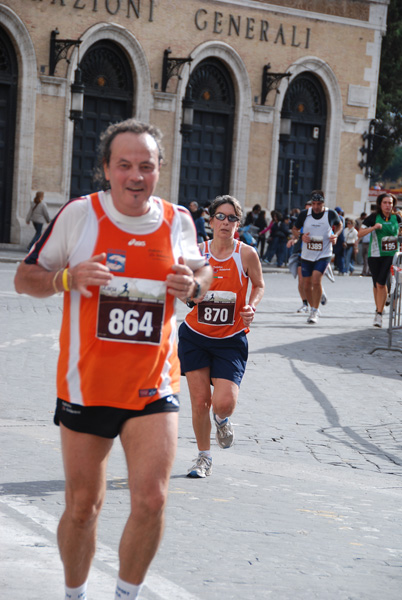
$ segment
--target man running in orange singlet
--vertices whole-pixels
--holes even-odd
[[[179,401],[178,397],[180,372],[176,346],[175,298],[197,297],[207,292],[212,273],[198,249],[193,221],[188,211],[154,196],[162,159],[161,134],[156,128],[131,119],[108,127],[101,139],[100,160],[104,191],[73,200],[63,207],[17,271],[15,285],[17,291],[41,298],[64,291],[63,319],[60,336],[55,422],[60,428],[66,483],[66,506],[58,528],[58,542],[65,573],[66,599],[85,600],[88,574],[95,551],[97,521],[105,495],[107,461],[115,437],[119,436],[126,456],[131,497],[131,511],[120,542],[120,569],[114,599],[132,600],[137,598],[147,570],[156,552],[162,536],[169,477],[176,450]]]

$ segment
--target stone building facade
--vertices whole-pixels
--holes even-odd
[[[26,244],[31,233],[24,219],[34,192],[42,189],[52,214],[72,197],[94,190],[92,175],[99,135],[109,122],[132,116],[156,124],[163,131],[166,156],[157,194],[173,202],[188,204],[193,198],[203,203],[221,193],[232,193],[247,208],[259,202],[265,210],[299,208],[312,189],[323,188],[330,208],[340,204],[348,215],[361,213],[368,196],[368,180],[359,164],[364,157],[359,149],[375,113],[382,36],[386,32],[387,0],[0,0],[0,243]],[[79,65],[84,83],[83,120],[71,120],[71,88]],[[191,95],[193,103],[193,123],[190,131],[182,135],[183,100]]]

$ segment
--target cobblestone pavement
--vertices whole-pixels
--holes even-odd
[[[182,383],[179,446],[171,480],[165,537],[145,583],[143,600],[258,600],[274,598],[278,600],[400,600],[402,585],[402,396],[401,387],[402,365],[400,351],[387,351],[387,331],[372,328],[373,306],[370,278],[337,277],[335,283],[326,285],[329,300],[317,325],[310,325],[295,311],[300,304],[294,279],[289,273],[268,271],[264,274],[267,290],[249,337],[250,357],[233,420],[237,441],[231,450],[219,450],[213,440],[213,475],[205,480],[186,479],[186,472],[197,452],[192,430],[188,391],[184,379]],[[61,296],[39,300],[15,294],[12,284],[15,263],[0,263],[1,466],[0,471],[0,585],[4,597],[20,600],[63,598],[62,571],[56,548],[55,532],[63,505],[63,475],[57,427],[52,426]],[[128,510],[126,470],[120,443],[115,443],[108,469],[108,492],[99,527],[99,543],[89,585],[89,600],[113,599],[118,542]],[[396,349],[402,349],[402,337],[395,333],[393,341]],[[186,307],[178,306],[180,320]]]

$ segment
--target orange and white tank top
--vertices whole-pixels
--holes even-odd
[[[177,225],[179,217],[173,205],[161,200],[163,218],[156,230],[145,235],[134,235],[111,221],[104,211],[98,193],[88,197],[90,203],[87,220],[83,232],[71,256],[70,267],[103,252],[107,255],[106,263],[114,277],[107,286],[87,288],[94,294],[88,299],[75,290],[64,294],[64,308],[60,339],[61,350],[58,363],[57,390],[58,397],[69,402],[89,406],[105,406],[141,410],[149,403],[179,391],[180,370],[176,345],[176,321],[174,307],[174,297],[166,293],[166,278],[176,260],[174,254],[175,237],[181,234]]]
[[[209,290],[205,295],[202,302],[198,303],[186,316],[185,321],[189,328],[198,333],[207,337],[218,338],[225,338],[230,337],[242,331],[249,332],[240,315],[240,310],[245,306],[248,286],[248,277],[244,271],[241,256],[241,250],[244,244],[238,240],[234,240],[233,253],[226,259],[218,259],[211,253],[210,241],[204,242],[200,247],[201,252],[206,258],[213,269],[213,279]]]

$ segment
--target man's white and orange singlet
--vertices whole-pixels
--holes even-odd
[[[104,406],[142,410],[146,404],[179,391],[180,370],[176,344],[176,321],[174,308],[175,298],[166,292],[166,278],[182,251],[180,243],[182,209],[162,200],[153,198],[161,215],[160,223],[152,231],[142,235],[133,233],[112,221],[106,213],[101,200],[106,197],[100,193],[86,197],[86,215],[79,238],[69,257],[70,268],[100,253],[107,253],[107,264],[114,276],[108,286],[87,288],[93,293],[92,298],[85,298],[77,291],[65,292],[57,378],[57,397],[72,403],[88,406]],[[46,258],[46,242],[53,232],[44,238],[38,250],[39,264],[42,251]],[[200,262],[205,262],[198,253]]]
[[[241,256],[241,251],[244,245],[240,240],[234,240],[232,255],[225,259],[218,259],[211,253],[210,240],[200,245],[201,254],[205,256],[213,270],[213,279],[209,290],[204,297],[186,316],[185,321],[188,327],[197,333],[207,337],[218,338],[225,338],[233,336],[242,331],[249,332],[240,315],[240,311],[246,304],[248,285],[248,277],[244,271]]]

